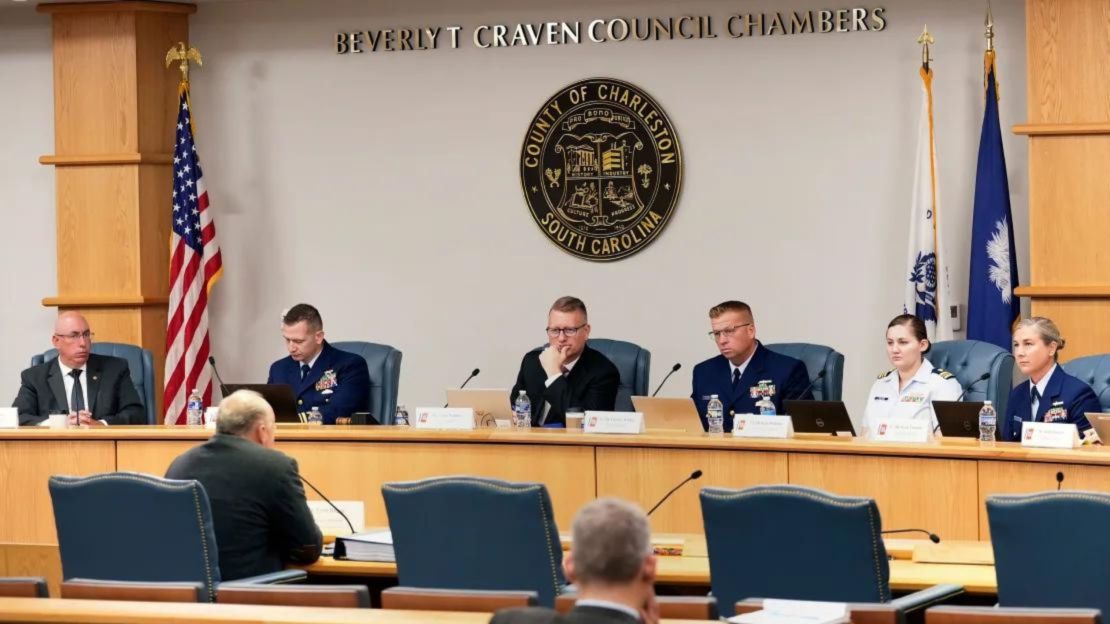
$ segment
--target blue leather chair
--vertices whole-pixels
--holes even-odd
[[[369,370],[370,382],[370,391],[369,404],[371,413],[381,424],[392,424],[397,405],[402,356],[402,352],[388,345],[359,341],[331,342],[335,348],[359,355],[366,361]]]
[[[842,400],[844,360],[844,355],[827,346],[808,343],[776,343],[765,345],[768,349],[787,356],[801,360],[805,364],[811,383],[817,378],[821,371],[824,371],[824,376],[813,384],[812,390],[815,400],[836,401]]]
[[[986,502],[998,587],[999,605],[1005,607],[1045,607],[1097,608],[1110,614],[1110,596],[1104,576],[1107,558],[1110,554],[1110,537],[1104,529],[1110,525],[1110,494],[1078,491],[1053,491],[1030,494],[989,496]]]
[[[553,607],[565,584],[562,569],[562,550],[549,496],[544,484],[518,483],[472,477],[444,477],[412,482],[386,483],[381,488],[392,533],[400,585],[421,588],[536,591],[541,606]]]
[[[736,601],[752,598],[770,598],[848,602],[889,603],[905,612],[911,612],[963,592],[958,585],[941,585],[891,601],[887,555],[882,539],[879,509],[873,499],[837,496],[815,489],[785,484],[734,490],[719,488],[702,488],[700,495],[709,559],[711,588],[724,615],[732,615]]]
[[[614,410],[621,411],[634,411],[631,396],[645,396],[649,394],[650,371],[651,355],[649,351],[631,342],[610,339],[596,338],[588,341],[588,346],[602,353],[618,368],[620,380]],[[545,345],[532,350],[538,353],[547,346]]]
[[[100,355],[119,357],[127,361],[132,381],[145,408],[148,424],[157,424],[155,396],[155,375],[152,355],[149,350],[133,345],[120,343],[102,342],[93,342],[91,352]],[[35,366],[57,358],[57,349],[50,349],[43,353],[32,356],[30,365]]]
[[[934,342],[926,356],[933,365],[953,373],[962,386],[966,388],[977,380],[985,373],[991,373],[987,380],[976,383],[968,389],[963,400],[970,401],[992,400],[998,414],[1005,414],[1009,396],[1013,386],[1014,359],[1011,353],[991,343],[972,340],[955,340]]]
[[[208,497],[202,485],[194,480],[169,480],[139,473],[117,472],[81,477],[51,476],[48,484],[57,532],[64,580],[78,578],[100,580],[153,582],[203,582],[206,601],[214,601],[220,576],[217,547]],[[302,570],[286,570],[274,573],[235,581],[263,583],[303,580],[307,575]]]
[[[1076,377],[1091,386],[1098,398],[1103,411],[1110,411],[1110,354],[1104,354],[1077,358],[1062,364],[1062,368],[1068,373]]]

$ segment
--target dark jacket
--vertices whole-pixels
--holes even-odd
[[[771,398],[778,414],[784,414],[783,401],[787,399],[813,400],[808,373],[804,363],[797,359],[771,351],[757,341],[756,349],[734,389],[731,379],[732,374],[729,362],[724,356],[719,355],[696,365],[692,377],[692,395],[704,428],[707,428],[706,411],[711,395],[716,394],[724,405],[724,431],[732,431],[734,414],[758,413],[755,405],[759,397],[752,397],[752,388],[757,386],[760,381],[770,380],[774,386],[774,392]]]
[[[366,362],[362,357],[333,347],[325,341],[321,353],[305,378],[301,380],[300,363],[287,356],[273,363],[270,367],[267,384],[286,384],[291,386],[297,399],[297,411],[306,413],[318,406],[325,424],[334,424],[337,418],[349,417],[353,412],[369,411],[370,378]],[[392,415],[374,414],[379,420]]]
[[[1088,411],[1098,413],[1102,411],[1100,403],[1092,388],[1081,380],[1069,374],[1062,367],[1057,366],[1048,381],[1044,394],[1039,401],[1037,415],[1032,414],[1031,387],[1029,379],[1012,389],[1007,406],[1007,413],[1000,423],[1000,441],[1020,441],[1023,421],[1044,422],[1046,412],[1054,407],[1063,408],[1066,412],[1066,419],[1056,421],[1076,424],[1080,434],[1092,426],[1085,416]]]
[[[609,411],[613,411],[620,380],[619,372],[613,363],[605,356],[587,345],[569,374],[559,377],[549,386],[545,386],[547,375],[539,361],[540,350],[526,353],[521,363],[517,381],[510,394],[510,404],[514,403],[520,390],[525,390],[531,403],[533,425],[538,425],[546,401],[551,406],[544,424],[565,424],[565,415],[568,408]]]
[[[79,378],[87,391],[88,403],[86,407],[95,420],[103,420],[111,425],[138,425],[147,424],[146,411],[131,379],[126,359],[90,353],[83,375]],[[45,420],[53,412],[69,410],[69,398],[66,393],[62,372],[57,357],[42,364],[25,369],[21,375],[21,386],[13,403],[18,411],[20,425],[35,425]]]
[[[490,620],[490,624],[637,624],[640,620],[620,611],[600,607],[584,606],[576,607],[566,614],[559,614],[550,608],[522,608],[508,609],[497,612]]]

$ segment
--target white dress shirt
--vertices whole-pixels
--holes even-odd
[[[62,373],[66,399],[69,411],[75,411],[69,403],[72,399],[74,383],[74,379],[70,374],[72,370],[82,370],[81,382],[83,401],[86,410],[91,411],[88,395],[88,387],[87,364],[76,369],[68,367],[59,358],[58,363]]]

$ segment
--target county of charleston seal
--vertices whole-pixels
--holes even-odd
[[[521,175],[523,190],[531,214],[546,236],[563,250],[587,260],[610,261],[628,257],[652,243],[672,217],[681,188],[683,160],[676,131],[662,108],[644,91],[629,83],[609,78],[593,78],[568,85],[547,102],[531,122],[522,146]]]

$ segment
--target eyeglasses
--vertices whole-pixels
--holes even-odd
[[[53,334],[58,338],[72,342],[83,339],[92,340],[96,335],[92,332],[88,330],[82,332],[73,332],[66,334]]]
[[[546,334],[551,338],[556,338],[561,334],[567,337],[574,337],[580,329],[584,328],[587,324],[584,324],[577,327],[563,328],[552,328],[550,327],[546,328]]]
[[[711,339],[716,340],[723,336],[727,338],[731,337],[738,329],[752,325],[752,323],[744,323],[746,324],[736,325],[731,327],[723,328],[719,330],[713,330],[708,332],[708,335]]]

